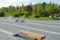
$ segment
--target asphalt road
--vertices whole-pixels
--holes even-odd
[[[29,31],[40,34],[46,35],[46,38],[43,40],[60,40],[60,20],[51,20],[47,21],[49,20],[43,20],[45,21],[42,20],[38,21],[40,20],[36,20],[26,19],[24,23],[20,23],[20,20],[19,22],[15,22],[15,19],[9,18],[0,18],[0,40],[34,40],[26,37],[21,37],[23,36],[19,37],[15,37],[12,35],[19,33],[21,31]]]

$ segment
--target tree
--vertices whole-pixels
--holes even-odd
[[[15,14],[13,13],[17,13],[16,12],[15,6],[10,5],[8,8],[9,11],[8,12],[9,15],[13,16]]]
[[[41,10],[39,13],[40,16],[43,17],[48,17],[50,15],[45,11],[47,10]]]
[[[35,15],[36,15],[38,10],[36,9],[38,9],[37,5],[38,6],[36,3],[35,8]]]
[[[43,2],[42,5],[42,9],[45,9],[46,7],[46,2]]]
[[[15,6],[11,6],[13,5],[9,6],[9,13],[14,13],[15,11]]]
[[[25,7],[25,10],[28,12],[32,12],[32,7],[29,5]]]
[[[57,13],[60,13],[60,4],[57,9]]]
[[[50,17],[51,16],[54,20],[54,15],[57,14],[57,5],[53,3],[52,5],[51,2],[46,6],[46,10]]]
[[[25,8],[25,10],[29,13],[25,15],[30,16],[32,15],[32,13],[33,9],[31,5],[27,5]]]

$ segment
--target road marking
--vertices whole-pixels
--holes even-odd
[[[0,30],[0,31],[6,34],[11,35],[14,33],[1,29]]]
[[[50,33],[58,35],[60,35],[60,33],[59,32],[55,32],[46,30],[40,29],[29,27],[24,26],[20,25],[18,25],[10,23],[5,23],[3,24],[13,25],[11,26],[16,26],[24,28],[31,29],[44,32]]]
[[[2,29],[0,29],[0,31],[8,35],[8,36],[13,38],[13,35],[12,37],[13,33]]]
[[[60,24],[59,22],[55,22],[51,20],[52,21],[36,21],[35,19],[35,22],[39,22],[46,23],[51,23],[52,22],[54,24]],[[33,21],[34,21],[34,20],[33,19]]]
[[[54,26],[53,24],[53,26],[45,24],[41,24],[35,23],[27,23],[29,24],[33,24],[37,25],[46,26],[46,25],[51,27],[60,28],[60,27]],[[10,21],[12,20],[2,19],[6,21]],[[58,23],[52,22],[55,24],[60,24],[60,23]],[[33,20],[36,22],[41,22],[39,21]],[[41,21],[44,22],[46,21]],[[48,23],[50,22],[45,22]]]
[[[2,29],[0,29],[0,31],[8,35],[9,37],[14,38],[13,35],[13,33]],[[17,40],[19,39],[15,37],[16,40]],[[21,37],[20,39],[22,39]]]
[[[50,26],[50,27],[60,28],[60,27],[54,26],[54,25],[47,25],[47,24],[42,24],[40,23],[40,24],[37,23],[26,23],[26,24],[35,24],[35,25],[45,26],[45,27]],[[47,25],[47,26],[46,26]]]

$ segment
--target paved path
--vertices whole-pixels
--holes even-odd
[[[58,20],[56,20],[52,21],[54,20],[50,21],[52,20],[46,21],[47,20],[43,21],[41,21],[43,20],[39,21],[34,20],[26,19],[24,23],[16,22],[14,21],[16,20],[9,18],[11,19],[5,18],[0,18],[0,39],[3,40],[20,40],[18,39],[25,40],[33,40],[29,38],[28,39],[23,37],[22,39],[22,37],[20,38],[11,36],[13,35],[20,32],[20,31],[24,30],[34,32],[39,34],[43,34],[47,36],[46,37],[44,40],[60,40],[60,21]]]

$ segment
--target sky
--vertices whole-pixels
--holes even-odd
[[[24,5],[26,5],[30,4],[31,1],[33,5],[34,4],[41,2],[44,2],[49,3],[51,1],[49,0],[0,0],[0,8],[3,7],[7,7],[11,5],[16,6],[18,5],[21,6],[23,2]],[[51,0],[52,3],[55,3],[60,4],[60,0]]]

